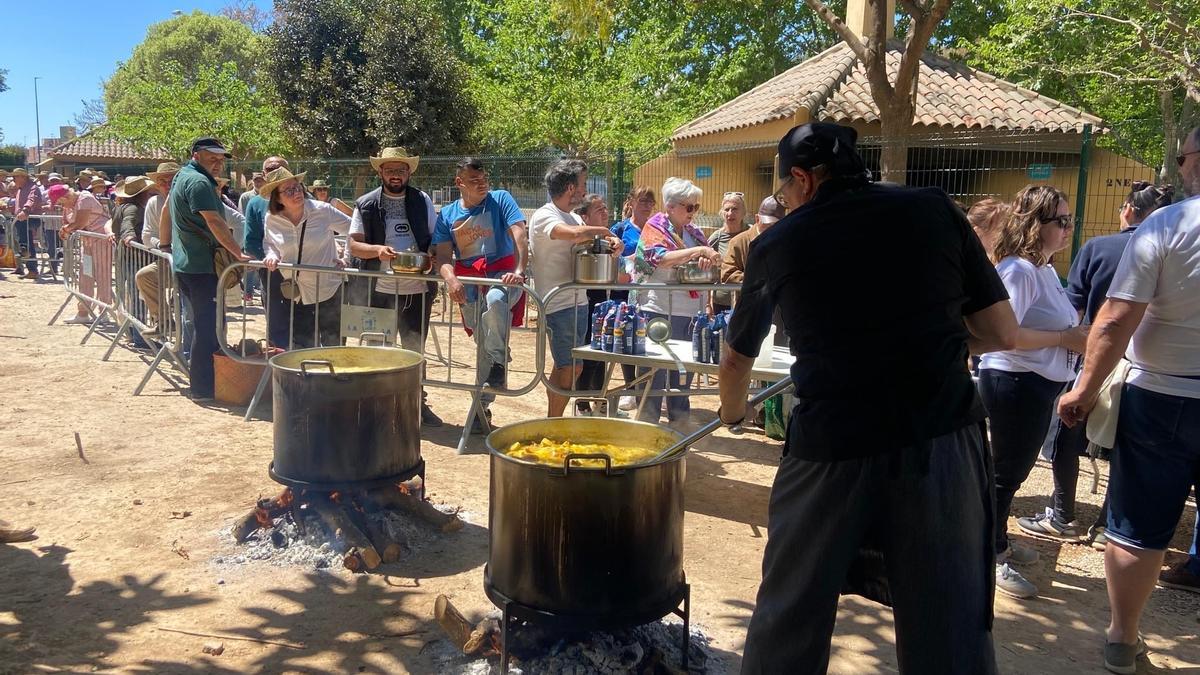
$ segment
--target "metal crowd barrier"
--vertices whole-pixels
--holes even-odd
[[[64,281],[69,295],[51,319],[49,325],[53,324],[73,300],[80,302],[93,320],[80,344],[85,344],[108,316],[116,324],[119,320],[116,310],[117,303],[113,285],[113,240],[109,235],[84,231],[76,231],[71,233],[64,248],[63,271]]]
[[[171,378],[160,367],[165,359],[186,376],[189,371],[181,356],[183,319],[181,298],[176,289],[171,254],[131,240],[116,246],[115,281],[117,292],[117,313],[120,318],[120,324],[115,337],[102,359],[107,362],[122,337],[136,331],[146,342],[157,346],[154,358],[150,361],[148,370],[134,391],[134,395],[139,395],[156,372],[178,389],[182,389],[181,383]]]
[[[262,364],[264,356],[246,357],[229,348],[233,336],[237,344],[265,339],[266,345],[290,349],[345,344],[347,340],[370,341],[404,345],[396,309],[379,306],[390,295],[393,306],[416,297],[422,303],[420,316],[425,316],[425,302],[429,303],[428,337],[419,350],[425,354],[431,341],[434,355],[427,355],[423,386],[470,392],[471,404],[458,449],[463,452],[476,416],[488,427],[481,403],[485,394],[513,397],[531,392],[541,380],[545,355],[540,327],[509,327],[505,345],[511,359],[514,337],[528,345],[534,355],[529,381],[497,388],[487,384],[475,368],[485,357],[483,343],[477,339],[469,348],[475,358],[457,360],[455,345],[465,339],[463,309],[449,300],[445,282],[440,276],[319,267],[279,263],[279,279],[288,280],[296,273],[316,274],[323,284],[336,277],[338,287],[329,300],[311,305],[313,311],[297,311],[293,303],[279,297],[277,280],[263,284],[263,311],[242,306],[240,317],[226,305],[225,294],[217,293],[217,336],[223,355],[238,362]],[[527,316],[541,316],[542,303],[536,294],[524,285],[507,285],[494,278],[458,277],[464,286],[482,294],[497,286],[524,292]],[[436,293],[401,295],[397,292],[379,293],[375,287],[379,281],[412,280],[436,285]],[[220,289],[232,273],[259,273],[266,265],[257,261],[230,265],[217,281]],[[248,421],[260,402],[271,374],[265,370],[244,417]],[[323,340],[321,333],[321,312],[338,311],[336,336],[328,329]],[[482,303],[463,306],[474,313],[474,325],[479,326]],[[233,313],[238,332],[231,337],[229,315]],[[509,360],[505,374],[525,364]],[[285,312],[286,329],[277,325],[283,318],[277,312]],[[272,319],[272,305],[280,302]],[[299,314],[301,332],[296,331]]]

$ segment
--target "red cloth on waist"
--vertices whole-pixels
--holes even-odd
[[[492,262],[488,263],[486,256],[481,256],[468,265],[456,260],[454,267],[456,275],[462,277],[489,277],[491,273],[500,273],[511,272],[516,269],[516,259],[515,255],[509,255]],[[511,327],[522,327],[526,300],[525,293],[523,291],[511,308]],[[464,323],[464,329],[468,336],[473,335],[473,331],[465,325],[465,317],[459,316]],[[478,291],[486,293],[489,287],[477,286]]]

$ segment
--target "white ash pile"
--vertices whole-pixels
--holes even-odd
[[[509,675],[681,675],[683,623],[664,619],[639,626],[611,631],[567,632],[547,626],[515,622],[508,635],[510,643]],[[435,609],[435,615],[448,637],[431,645],[439,673],[447,675],[491,675],[500,673],[500,614],[493,613],[473,627],[441,596]],[[694,626],[689,632],[689,673],[709,673],[718,660],[710,659],[709,638]]]
[[[447,533],[460,530],[464,524],[455,511],[437,507],[423,497],[423,486],[417,481],[357,491],[317,493],[287,488],[277,497],[259,500],[255,507],[235,524],[230,533],[234,541],[245,546],[235,553],[217,558],[214,562],[238,564],[261,561],[277,565],[295,565],[321,569],[340,566],[355,572],[371,571],[381,564],[394,563],[431,540],[438,532]]]

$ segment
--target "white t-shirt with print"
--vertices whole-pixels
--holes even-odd
[[[1107,297],[1148,304],[1145,315],[1132,338],[1125,356],[1135,365],[1126,381],[1139,387],[1164,394],[1200,399],[1200,197],[1193,197],[1182,202],[1156,211],[1139,226],[1127,245]]]
[[[418,251],[418,246],[407,216],[404,196],[394,197],[381,193],[380,206],[384,218],[385,236],[385,244],[397,251]],[[426,293],[427,282],[405,279],[376,279],[375,289],[380,293],[406,295]],[[359,209],[355,208],[351,222],[350,234],[366,235]],[[392,274],[391,265],[381,263],[380,270]],[[430,223],[434,222],[431,215]]]
[[[575,214],[561,210],[554,203],[550,202],[536,210],[529,220],[531,239],[531,263],[533,274],[533,288],[542,297],[553,288],[573,281],[574,271],[573,241],[568,239],[552,239],[551,234],[557,225],[582,226],[582,220]],[[586,304],[586,295],[577,292],[571,293],[564,292],[555,295],[542,310],[546,315],[581,304]]]
[[[1048,264],[1037,267],[1027,260],[1013,255],[999,261],[996,269],[1010,296],[1010,301],[1019,324],[1022,328],[1044,331],[1064,331],[1079,324],[1078,314],[1072,305],[1052,265]],[[1033,372],[1051,381],[1067,382],[1075,378],[1074,366],[1077,356],[1065,347],[1048,347],[1037,349],[1020,349],[984,354],[979,367],[1012,372]]]

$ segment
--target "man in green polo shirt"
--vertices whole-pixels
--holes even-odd
[[[184,347],[192,355],[189,366],[192,398],[199,401],[212,400],[214,393],[213,355],[218,351],[218,338],[216,334],[216,304],[217,282],[213,258],[215,247],[222,246],[242,261],[251,259],[233,239],[231,232],[223,217],[224,208],[217,194],[216,176],[223,173],[225,161],[230,155],[218,139],[204,136],[192,144],[192,159],[177,173],[168,196],[172,241],[172,264],[180,292],[187,298],[193,325],[191,344]]]

